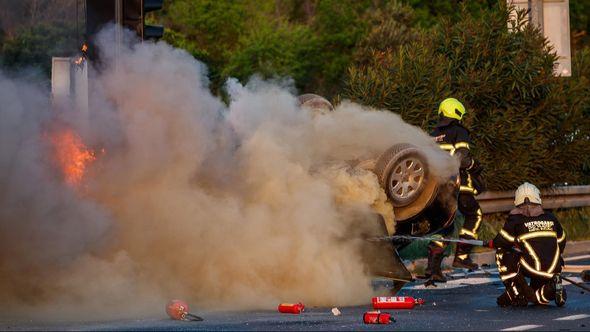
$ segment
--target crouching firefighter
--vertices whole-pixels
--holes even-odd
[[[458,200],[458,209],[464,217],[464,223],[459,232],[459,237],[465,239],[477,239],[482,217],[482,212],[475,196],[485,190],[485,184],[482,178],[482,167],[472,156],[470,152],[472,145],[469,132],[462,124],[462,119],[466,112],[464,105],[455,98],[446,98],[440,105],[438,110],[439,120],[435,128],[431,134],[442,149],[459,158],[460,162],[460,190]],[[446,280],[441,271],[441,265],[446,245],[442,242],[434,241],[429,244],[428,251],[428,265],[425,276],[433,281],[445,282]],[[453,266],[458,268],[477,269],[478,265],[473,262],[469,256],[473,246],[466,244],[457,244]],[[445,235],[453,231],[452,225],[441,233]]]
[[[544,304],[554,301],[557,306],[564,306],[566,299],[566,292],[562,285],[560,274],[563,263],[562,254],[566,244],[566,236],[559,222],[554,215],[543,210],[539,189],[532,184],[525,182],[515,192],[515,208],[510,213],[507,221],[495,239],[491,241],[490,246],[497,248],[496,259],[500,276],[507,290],[496,300],[499,306],[525,306],[529,303]],[[530,285],[526,282],[525,277],[530,277]]]

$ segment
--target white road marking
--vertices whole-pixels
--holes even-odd
[[[590,258],[590,254],[586,254],[588,255],[583,255],[575,256],[564,258],[564,261],[568,262],[571,261],[586,259]]]
[[[509,328],[503,329],[500,331],[520,331],[532,329],[544,326],[542,325],[522,325],[513,327]]]
[[[426,290],[451,289],[463,287],[471,285],[476,285],[492,283],[502,281],[498,278],[494,276],[492,277],[472,277],[452,279],[447,281],[446,283],[436,283],[436,287],[432,286],[427,287],[422,283],[417,285],[410,283],[403,287],[403,289]],[[570,277],[573,281],[581,283],[584,281],[579,277]],[[571,283],[563,279],[563,285],[568,285]],[[502,285],[496,289],[505,289]]]
[[[493,268],[491,269],[486,269],[476,270],[471,272],[467,272],[457,273],[450,274],[450,276],[455,277],[462,277],[474,275],[489,274],[493,274],[491,275],[498,274],[499,274],[497,270],[498,269]]]
[[[554,320],[559,321],[566,321],[582,319],[590,317],[590,315],[586,314],[577,314],[579,315],[574,315],[562,317],[554,319]]]
[[[472,272],[462,273],[454,273],[447,275],[456,278],[447,281],[446,283],[436,283],[436,287],[430,286],[425,288],[424,284],[418,284],[408,283],[403,289],[426,290],[449,289],[464,287],[470,285],[476,285],[492,283],[500,281],[497,270],[493,269],[485,269],[487,273],[486,275],[482,270],[477,270]],[[583,282],[580,277],[571,277],[569,278],[576,282]],[[563,284],[566,285],[571,284],[563,279]],[[583,256],[572,257],[572,258],[585,257],[590,255],[585,255]],[[501,286],[496,289],[505,289]]]

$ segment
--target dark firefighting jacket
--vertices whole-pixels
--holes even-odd
[[[508,250],[510,250],[515,247],[519,248],[521,252],[519,263],[522,269],[526,270],[530,276],[545,278],[551,278],[553,274],[559,272],[563,263],[561,256],[566,244],[566,235],[561,225],[553,214],[543,211],[541,207],[537,205],[530,205],[526,204],[521,207],[515,209],[511,211],[508,219],[499,233],[493,241],[493,247]]]
[[[458,120],[447,118],[441,118],[441,119],[431,134],[442,149],[447,151],[452,155],[458,155],[460,159],[460,191],[471,193],[476,195],[485,189],[482,181],[474,181],[475,176],[479,180],[481,168],[477,162],[472,158],[470,150],[472,145],[469,132]]]

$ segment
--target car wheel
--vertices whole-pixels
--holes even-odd
[[[416,147],[410,144],[396,144],[384,152],[377,160],[374,171],[378,177],[380,184],[385,191],[394,208],[396,221],[401,221],[409,219],[415,216],[427,207],[436,195],[437,185],[435,180],[430,177],[427,159],[423,153]]]

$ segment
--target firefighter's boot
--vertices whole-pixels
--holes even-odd
[[[462,243],[458,243],[456,247],[456,251],[454,260],[452,266],[456,268],[462,268],[472,270],[478,269],[478,264],[474,263],[471,259],[469,255],[471,251],[472,247],[471,245]]]
[[[566,290],[563,286],[560,274],[556,273],[553,277],[551,283],[555,291],[555,297],[554,301],[558,307],[565,305],[567,298]]]
[[[514,307],[527,307],[529,303],[528,302],[527,298],[522,294],[518,294],[513,300],[512,305]]]
[[[427,268],[425,272],[426,277],[432,281],[439,282],[443,282],[443,283],[447,281],[446,277],[444,276],[441,270],[442,261],[444,257],[444,249],[440,248],[429,248],[428,253],[428,263]]]
[[[527,301],[528,302],[534,303],[537,301],[535,292],[532,287],[529,286],[524,276],[525,275],[523,275],[519,273],[513,280],[513,285],[517,288],[520,293],[519,294],[523,296]]]
[[[506,288],[506,292],[509,296],[510,300],[510,304],[514,307],[523,307],[527,306],[529,302],[526,296],[521,288],[520,289],[515,280],[504,282]]]
[[[512,300],[510,297],[510,296],[507,291],[504,291],[497,299],[497,305],[501,307],[507,307],[511,305],[512,304]]]
[[[524,295],[520,294],[516,294],[513,292],[506,290],[497,298],[497,305],[501,307],[506,307],[510,306],[517,307],[526,307],[528,304],[528,302]]]

